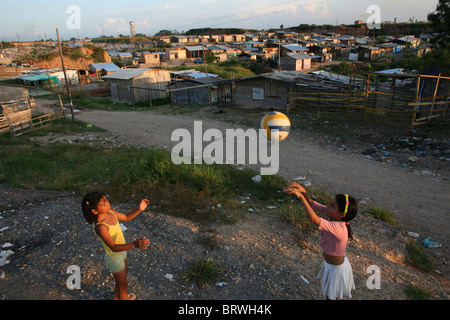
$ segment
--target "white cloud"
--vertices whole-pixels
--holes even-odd
[[[115,18],[109,17],[104,19],[105,23],[104,24],[104,28],[103,28],[105,33],[113,33],[115,36],[115,33],[125,33],[129,31],[129,23],[128,23],[122,18]]]
[[[175,4],[162,4],[164,5],[160,5],[160,8],[164,10],[173,10],[180,9],[181,7],[181,5]]]

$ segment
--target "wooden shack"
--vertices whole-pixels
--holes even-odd
[[[0,85],[0,133],[10,131],[15,125],[29,126],[32,118],[32,111],[36,109],[35,103],[30,99],[28,89],[24,87],[4,85]]]
[[[280,108],[286,108],[289,102],[290,96],[295,93],[304,92],[311,92],[325,90],[339,91],[344,89],[349,85],[312,74],[308,74],[292,71],[281,71],[279,72],[267,73],[255,76],[237,79],[233,79],[233,100],[236,107],[255,108],[269,108],[273,107]]]
[[[280,60],[282,70],[283,69],[284,70],[301,71],[310,69],[311,67],[312,56],[304,53],[298,53],[296,54],[289,54],[285,56],[282,56]]]
[[[139,101],[149,101],[155,99],[167,98],[168,96],[167,90],[171,80],[169,70],[130,68],[128,69],[124,69],[103,77],[102,79],[106,80],[110,83],[111,97],[114,102],[128,103],[133,104]]]
[[[202,77],[187,79],[181,81],[177,81],[172,84],[170,88],[171,90],[171,103],[175,105],[193,105],[198,104],[200,105],[212,103],[216,103],[218,99],[218,85],[226,80],[219,77]]]

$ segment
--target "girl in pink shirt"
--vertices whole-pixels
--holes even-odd
[[[323,252],[324,259],[324,263],[318,275],[322,283],[321,288],[321,293],[329,299],[340,299],[345,295],[351,298],[351,290],[354,289],[354,285],[352,269],[345,252],[348,240],[352,238],[352,232],[349,223],[357,214],[357,204],[355,199],[347,195],[341,194],[336,195],[332,201],[326,206],[311,200],[305,189],[294,181],[282,190],[288,194],[296,195],[301,201],[307,215],[312,223],[316,224],[322,232],[320,244]],[[319,217],[315,211],[321,214],[323,218]]]

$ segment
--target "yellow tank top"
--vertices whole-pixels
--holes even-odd
[[[113,225],[109,225],[103,222],[98,223],[95,225],[103,224],[109,227],[109,233],[113,239],[115,244],[126,244],[125,239],[121,228],[119,224],[119,222],[114,212],[110,212],[113,213],[116,218],[117,222]],[[103,240],[95,231],[95,229],[94,228],[94,233],[99,237],[106,252],[109,256],[111,256],[115,254],[117,254],[117,252],[113,252],[109,247]]]

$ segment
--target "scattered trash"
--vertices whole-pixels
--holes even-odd
[[[268,209],[274,209],[278,208],[278,206],[267,206]]]
[[[6,248],[14,246],[10,243],[8,242],[7,242],[5,243],[0,247],[2,248]]]
[[[217,285],[215,286],[221,286],[219,287],[225,286],[228,284],[225,282],[219,282],[215,284]]]
[[[10,263],[10,262],[11,261],[6,259],[14,253],[12,250],[3,250],[5,251],[0,251],[0,267]]]
[[[249,207],[248,212],[255,213],[259,213],[259,210],[252,208],[250,208]]]
[[[376,153],[376,150],[371,148],[369,148],[365,150],[361,153],[364,155],[372,155]]]
[[[173,281],[173,275],[171,274],[165,274],[164,278],[169,279],[167,280]]]
[[[309,284],[308,280],[302,275],[300,275],[301,279],[307,283],[308,284]]]
[[[307,178],[304,176],[300,176],[293,179],[295,181],[303,181]]]
[[[119,223],[120,228],[121,226],[122,231],[125,231],[129,229],[124,225],[121,223]]]
[[[256,183],[260,183],[262,181],[262,177],[259,175],[255,175],[257,176],[252,177],[252,180]]]
[[[302,184],[306,187],[308,187],[312,185],[311,181],[307,180],[309,181],[306,181]]]
[[[436,241],[430,237],[427,238],[423,240],[423,245],[428,248],[432,248],[441,247],[441,243],[437,241]]]
[[[414,232],[408,232],[408,235],[412,237],[419,237],[419,234]]]

